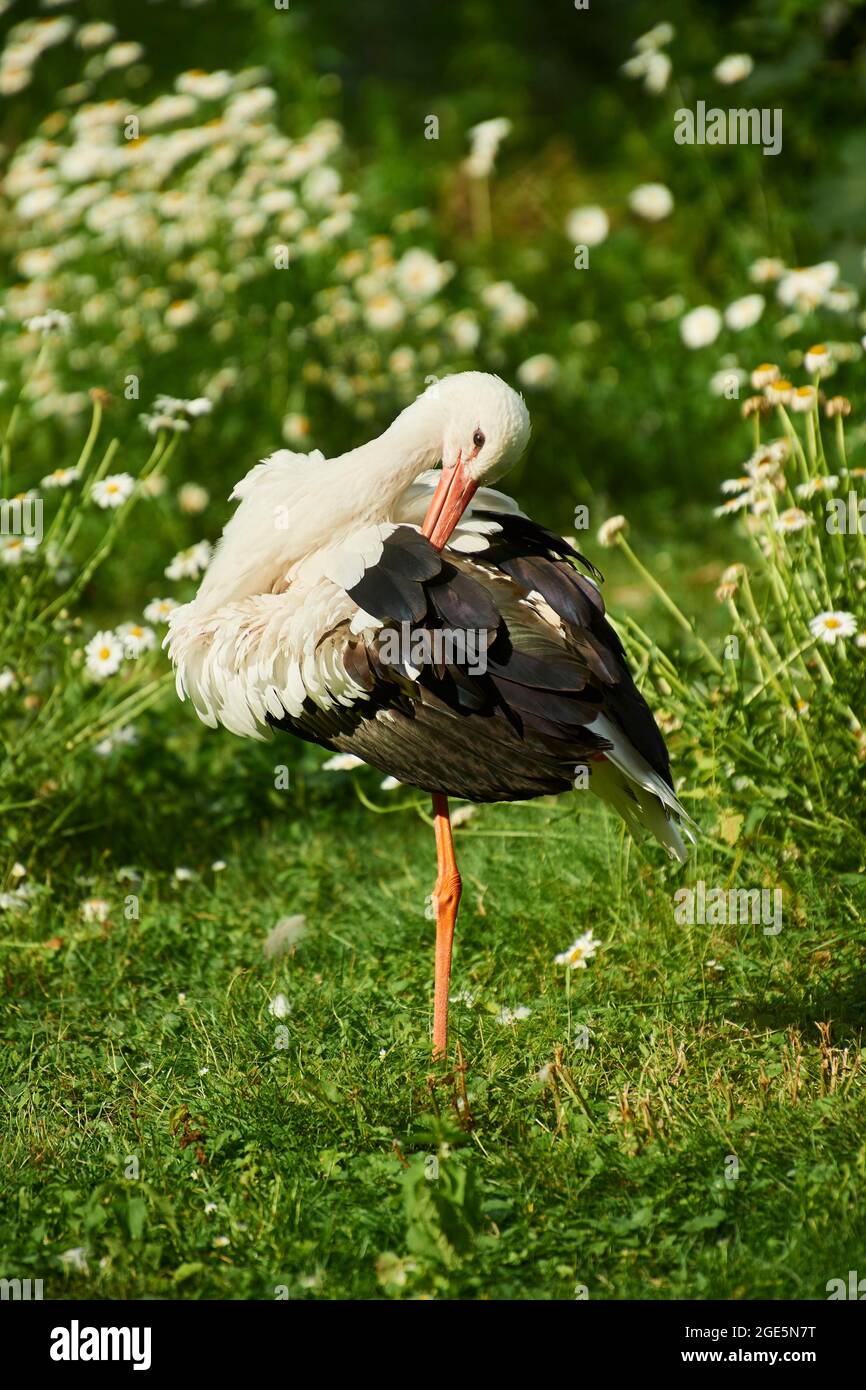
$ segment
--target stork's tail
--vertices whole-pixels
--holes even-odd
[[[648,830],[673,858],[685,863],[689,854],[688,845],[695,844],[697,827],[665,780],[655,772],[617,726],[604,716],[599,716],[590,727],[610,743],[603,760],[591,762],[590,787],[603,800],[614,807],[637,837],[642,829]]]

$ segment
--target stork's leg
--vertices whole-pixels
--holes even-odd
[[[453,938],[462,886],[455,855],[447,798],[443,793],[433,793],[433,808],[437,853],[438,873],[433,896],[436,924],[433,1047],[433,1058],[443,1058],[447,1052],[448,1010]]]

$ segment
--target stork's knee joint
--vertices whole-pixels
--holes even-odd
[[[459,904],[462,891],[462,881],[458,872],[453,872],[436,885],[435,899],[437,906],[441,909],[452,909],[456,911]]]

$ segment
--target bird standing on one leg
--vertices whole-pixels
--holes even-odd
[[[231,494],[239,501],[194,601],[173,611],[166,641],[177,672],[178,694],[191,699],[202,721],[255,739],[283,729],[327,748],[354,753],[389,775],[432,793],[438,867],[434,898],[436,929],[433,1055],[445,1056],[452,944],[461,888],[448,811],[449,795],[482,802],[526,799],[572,788],[577,765],[587,769],[592,790],[614,805],[632,829],[648,828],[673,856],[684,860],[692,824],[674,794],[664,741],[629,672],[620,641],[607,620],[592,566],[559,536],[527,518],[512,499],[489,488],[525,452],[530,421],[522,398],[497,377],[471,371],[443,379],[406,408],[380,438],[334,459],[279,451],[252,469]]]

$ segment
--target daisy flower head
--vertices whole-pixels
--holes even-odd
[[[739,298],[727,306],[724,316],[727,327],[735,331],[742,331],[755,325],[761,317],[765,306],[764,296],[758,293],[753,293]]]
[[[555,963],[567,966],[571,969],[586,969],[588,961],[594,957],[601,942],[595,938],[593,932],[589,930],[580,936],[564,951],[555,956]]]
[[[59,467],[41,479],[40,485],[46,489],[70,486],[79,476],[79,469],[75,467]]]
[[[454,267],[447,263],[441,263],[427,250],[415,247],[406,251],[395,267],[394,277],[399,288],[407,299],[414,301],[427,299],[438,293],[452,276]]]
[[[610,225],[608,215],[600,205],[584,205],[571,210],[566,220],[566,234],[574,244],[592,247],[602,244],[608,236]]]
[[[33,553],[38,547],[39,543],[35,537],[22,537],[11,535],[9,536],[0,536],[0,563],[11,566],[20,564],[26,556]]]
[[[722,317],[713,306],[703,305],[692,310],[680,320],[680,332],[683,341],[688,348],[695,350],[712,344],[718,336],[722,326]]]
[[[823,375],[829,371],[832,365],[831,353],[825,344],[817,344],[808,349],[804,357],[804,365],[807,373]]]
[[[753,262],[749,269],[749,276],[753,283],[764,284],[779,280],[786,270],[784,263],[776,258],[764,257]]]
[[[754,390],[761,390],[778,380],[781,374],[778,365],[769,363],[762,363],[751,372],[751,384]]]
[[[724,85],[731,85],[745,80],[751,73],[754,67],[754,61],[749,54],[742,53],[728,54],[718,62],[713,71],[714,76],[718,82]]]
[[[754,395],[745,399],[741,407],[741,413],[744,419],[747,419],[756,413],[762,415],[769,413],[771,406],[764,396]]]
[[[107,630],[101,630],[85,645],[85,669],[92,679],[102,681],[115,674],[119,669],[124,655],[123,646],[114,633]]]
[[[788,270],[778,283],[777,296],[781,304],[806,312],[815,308],[824,302],[829,292],[838,280],[840,268],[837,263],[828,261],[809,267],[799,267]]]
[[[110,905],[107,900],[96,898],[90,898],[81,903],[81,914],[85,922],[95,923],[104,923],[108,918],[110,910]]]
[[[804,413],[813,409],[817,400],[817,394],[814,386],[800,386],[792,390],[790,396],[790,405],[792,410],[799,413]]]
[[[555,358],[545,353],[540,353],[525,360],[517,369],[517,379],[524,388],[540,390],[548,388],[554,385],[559,375],[559,366]]]
[[[201,541],[175,555],[165,570],[165,576],[172,580],[178,580],[186,578],[197,580],[206,569],[210,561],[212,548],[208,541]]]
[[[634,45],[639,51],[622,65],[621,70],[626,77],[643,80],[644,89],[651,94],[658,95],[664,92],[671,74],[672,64],[669,56],[654,46],[647,45],[641,48],[641,39]]]
[[[340,753],[327,760],[322,766],[323,771],[341,772],[353,770],[358,767],[364,766],[364,760],[356,755],[345,753]]]
[[[778,379],[768,384],[765,388],[765,393],[768,400],[772,405],[786,405],[790,400],[794,389],[790,381],[782,379]]]
[[[283,420],[281,433],[285,442],[289,444],[301,444],[308,442],[311,430],[311,423],[308,416],[298,413],[288,414]]]
[[[812,520],[802,509],[795,507],[785,509],[780,513],[774,527],[777,533],[785,535],[797,533],[812,524]]]
[[[729,497],[727,501],[714,508],[713,515],[718,518],[733,514],[750,505],[755,499],[755,495],[750,487],[748,490],[744,490],[733,496]]]
[[[464,171],[472,178],[487,178],[493,170],[495,161],[501,143],[511,132],[511,123],[507,118],[501,117],[486,120],[469,129],[470,154],[463,162]]]
[[[54,334],[64,336],[70,333],[73,321],[70,315],[58,310],[49,310],[41,314],[31,317],[24,321],[25,329],[43,336]]]
[[[197,515],[206,509],[210,500],[210,494],[201,484],[194,482],[187,482],[182,485],[178,493],[178,502],[181,510],[188,515]]]
[[[503,1025],[510,1025],[516,1022],[522,1021],[530,1016],[531,1010],[525,1006],[519,1006],[515,1008],[504,1006],[499,1011],[496,1017],[496,1021]]]
[[[116,630],[116,635],[122,644],[125,656],[134,660],[148,650],[153,650],[156,646],[156,636],[152,628],[131,622],[120,625]]]
[[[845,417],[849,416],[852,410],[852,406],[849,399],[841,395],[837,395],[827,400],[825,404],[825,413],[828,418],[833,418],[838,416]]]
[[[126,472],[118,474],[111,475],[93,484],[90,495],[93,502],[102,509],[111,509],[120,507],[133,493],[135,486],[135,480]]]
[[[747,374],[739,367],[728,367],[721,369],[712,376],[709,384],[712,395],[738,398],[740,388],[747,380]]]
[[[167,623],[170,615],[179,605],[176,600],[169,598],[155,598],[145,607],[143,616],[148,623],[157,624]]]
[[[653,222],[660,221],[670,215],[674,207],[674,198],[668,187],[660,183],[650,183],[637,186],[628,195],[628,205],[634,213],[645,220]]]
[[[636,39],[633,46],[638,52],[654,51],[672,42],[676,32],[674,26],[667,21],[662,21]]]
[[[626,536],[628,529],[628,524],[624,515],[616,515],[606,520],[600,527],[598,533],[598,541],[601,546],[607,548],[613,545],[618,535]]]
[[[190,429],[189,421],[181,417],[165,412],[152,414],[143,413],[139,417],[148,433],[152,435],[158,434],[163,429],[175,432],[184,432]]]
[[[801,499],[808,499],[819,493],[831,492],[838,484],[838,475],[825,475],[813,478],[796,486],[795,495]]]
[[[825,644],[834,645],[839,638],[846,639],[857,634],[857,621],[854,615],[845,611],[826,611],[815,616],[809,623],[809,630],[814,637]]]

